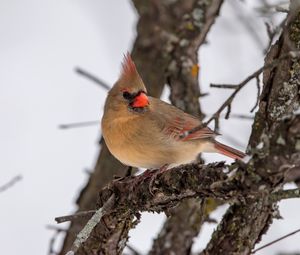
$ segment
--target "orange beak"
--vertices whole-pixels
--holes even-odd
[[[131,105],[132,107],[139,108],[144,107],[149,105],[149,100],[147,96],[144,92],[142,92],[134,98],[134,100]]]

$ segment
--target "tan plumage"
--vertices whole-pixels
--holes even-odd
[[[102,119],[102,129],[104,138],[109,149],[114,156],[123,163],[130,166],[149,168],[158,168],[166,165],[173,166],[190,162],[196,159],[197,155],[202,152],[217,152],[238,159],[242,158],[245,154],[228,146],[222,144],[215,141],[215,133],[207,127],[184,138],[180,137],[183,133],[201,124],[199,120],[175,107],[160,100],[146,95],[146,88],[135,67],[129,55],[127,55],[123,63],[123,69],[120,78],[109,92],[106,100],[103,118]]]

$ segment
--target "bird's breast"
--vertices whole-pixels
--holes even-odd
[[[150,121],[145,121],[142,119],[137,119],[128,121],[116,120],[110,122],[109,124],[103,125],[103,135],[110,152],[120,161],[124,164],[131,166],[143,168],[158,168],[166,164],[173,166],[188,163],[196,159],[197,155],[201,152],[206,150],[204,144],[199,141],[182,141],[165,136],[159,127]]]

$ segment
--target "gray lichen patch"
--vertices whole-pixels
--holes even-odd
[[[274,102],[270,104],[269,115],[272,121],[276,121],[288,114],[299,109],[300,103],[300,63],[299,59],[295,59],[291,61],[290,71],[289,71],[290,77],[288,81],[283,83],[281,89],[279,90],[278,97]],[[295,48],[299,50],[300,48],[300,12],[298,12],[293,20],[289,25],[288,33],[290,41],[294,44]]]
[[[197,5],[192,12],[192,14],[191,14],[194,26],[198,28],[198,29],[202,29],[205,23],[205,18],[206,9],[210,6],[212,1],[210,0],[199,0],[197,3]]]
[[[276,143],[280,145],[285,145],[286,143],[283,137],[281,135],[277,138]]]
[[[295,146],[295,149],[298,151],[300,151],[300,139],[297,139]]]
[[[204,20],[204,11],[200,8],[195,8],[192,13],[192,17],[194,22],[194,25],[200,28],[203,26]]]
[[[298,12],[295,19],[293,21],[290,25],[290,26],[289,30],[290,40],[294,42],[297,49],[300,49],[300,12]]]
[[[300,66],[299,61],[295,60],[294,60],[290,70],[290,77],[288,81],[283,83],[281,88],[279,91],[277,99],[273,101],[274,103],[270,105],[269,116],[271,117],[272,121],[275,121],[281,118],[295,110],[299,108],[299,102],[300,80]]]

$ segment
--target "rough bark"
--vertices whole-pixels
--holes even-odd
[[[279,189],[282,185],[286,173],[295,167],[299,167],[299,149],[296,134],[299,134],[299,126],[290,133],[284,133],[277,132],[279,126],[289,129],[289,126],[282,125],[284,119],[293,114],[294,110],[299,108],[300,75],[299,60],[290,58],[282,61],[275,69],[264,71],[264,86],[260,101],[259,109],[256,115],[249,144],[249,150],[253,157],[249,162],[247,167],[248,171],[258,178],[259,188],[269,194],[275,189]],[[274,216],[278,215],[276,203],[270,205],[267,201],[267,194],[259,200],[245,205],[234,205],[229,208],[217,230],[215,231],[211,240],[202,254],[249,254],[254,245],[260,241],[261,237],[267,230]],[[265,60],[265,65],[271,62],[275,59],[292,50],[299,50],[300,40],[300,9],[298,5],[298,9],[291,9],[281,37],[271,49]],[[296,140],[294,144],[284,150],[280,147],[292,139]]]

